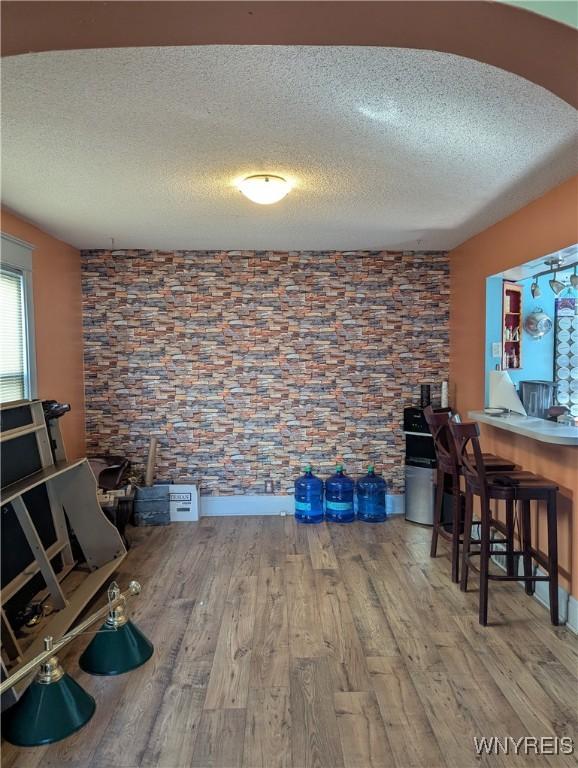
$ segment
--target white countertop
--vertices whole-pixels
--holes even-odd
[[[514,414],[498,417],[488,415],[482,411],[469,411],[468,416],[474,420],[501,429],[525,436],[543,442],[553,444],[578,446],[578,426],[567,425],[542,419]]]

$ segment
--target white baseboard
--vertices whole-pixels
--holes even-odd
[[[388,516],[391,515],[401,515],[405,514],[405,494],[388,494],[386,497],[386,508]]]
[[[256,495],[206,496],[201,496],[200,503],[200,517],[217,516],[286,515],[294,515],[294,499],[293,495],[254,494]],[[388,515],[398,515],[404,513],[404,495],[386,495],[386,507]]]
[[[578,599],[571,595],[570,594],[568,604],[568,614],[566,624],[567,627],[576,634],[578,635]]]
[[[201,496],[200,506],[201,516],[218,516],[285,515],[292,515],[294,511],[294,496],[287,495],[255,494],[255,495],[207,496]]]

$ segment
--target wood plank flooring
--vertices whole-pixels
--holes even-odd
[[[251,517],[243,518],[206,518],[197,523],[131,530],[132,547],[118,577],[123,589],[131,577],[143,582],[143,594],[131,603],[133,618],[156,645],[155,655],[143,668],[116,678],[91,677],[80,671],[76,662],[89,638],[77,639],[62,658],[64,668],[97,699],[97,713],[85,729],[61,743],[25,751],[2,743],[3,768],[301,768],[463,768],[478,766],[576,766],[576,756],[475,756],[473,737],[575,736],[578,731],[578,640],[568,629],[550,627],[547,611],[513,584],[490,584],[490,626],[482,629],[477,622],[475,580],[466,596],[450,582],[447,549],[434,561],[428,556],[430,531],[394,518],[381,525],[298,526],[292,518]]]

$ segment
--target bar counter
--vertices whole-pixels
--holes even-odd
[[[481,423],[500,429],[522,435],[546,443],[567,446],[578,446],[578,426],[567,425],[542,419],[514,414],[503,416],[491,416],[480,410],[468,411],[468,417]]]

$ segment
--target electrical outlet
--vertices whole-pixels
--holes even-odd
[[[502,353],[502,346],[500,342],[493,342],[492,345],[492,357],[494,358],[501,359]]]
[[[264,485],[264,489],[266,494],[273,494],[274,490],[273,482],[272,479],[266,479]]]

